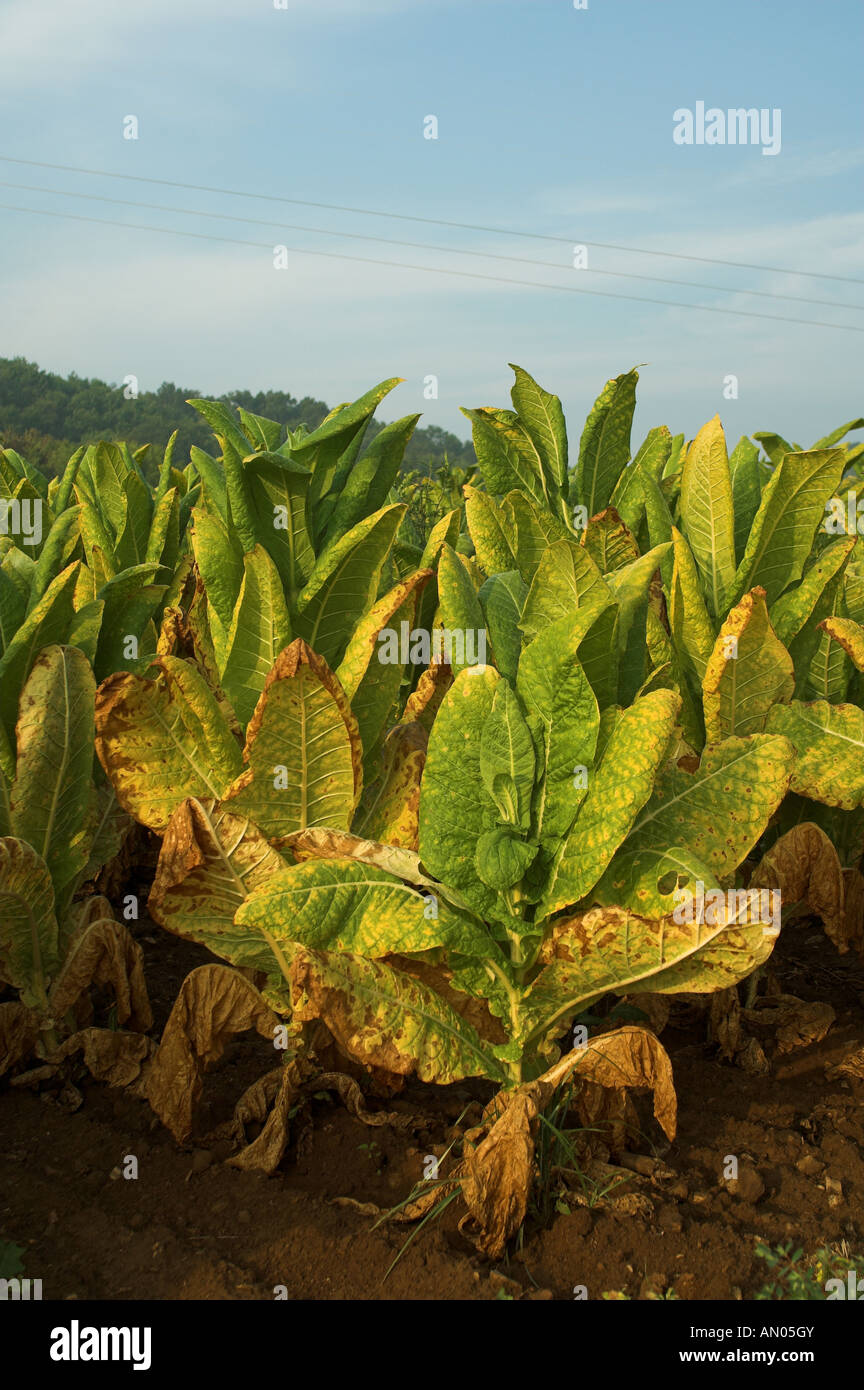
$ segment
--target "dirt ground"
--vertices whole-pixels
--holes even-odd
[[[393,1208],[423,1176],[427,1155],[444,1153],[466,1104],[489,1096],[483,1086],[410,1087],[386,1107],[426,1116],[426,1125],[411,1133],[363,1126],[332,1096],[318,1096],[292,1130],[292,1142],[277,1173],[270,1178],[225,1166],[231,1144],[211,1137],[245,1087],[272,1064],[272,1047],[252,1034],[236,1040],[208,1075],[192,1144],[180,1149],[143,1100],[75,1076],[84,1101],[70,1114],[50,1095],[0,1084],[0,1236],[21,1246],[26,1275],[42,1279],[45,1299],[272,1299],[277,1286],[289,1299],[573,1299],[580,1285],[593,1300],[612,1290],[643,1299],[650,1290],[695,1300],[753,1298],[769,1274],[753,1251],[757,1236],[773,1246],[791,1237],[808,1254],[827,1244],[853,1256],[864,1252],[864,1081],[826,1079],[826,1070],[864,1043],[864,970],[855,955],[837,956],[816,924],[785,931],[773,958],[779,988],[803,999],[830,1002],[838,1017],[823,1040],[774,1060],[772,1075],[753,1075],[719,1059],[701,1024],[666,1028],[662,1036],[673,1062],[680,1107],[678,1137],[672,1146],[647,1118],[640,1152],[660,1158],[668,1171],[662,1182],[634,1178],[638,1201],[621,1209],[602,1201],[553,1214],[547,1227],[530,1217],[518,1249],[491,1265],[458,1230],[459,1202],[422,1228],[394,1224],[372,1229],[376,1218],[334,1198]],[[135,933],[145,939],[147,977],[159,1029],[182,978],[208,954],[142,921]],[[736,1155],[747,1174],[735,1196],[721,1179],[725,1155]],[[121,1176],[128,1154],[139,1160],[136,1181]]]

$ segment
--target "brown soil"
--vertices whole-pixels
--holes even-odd
[[[279,1172],[269,1179],[225,1166],[229,1144],[208,1139],[246,1086],[272,1065],[272,1047],[252,1034],[236,1040],[209,1074],[198,1116],[198,1137],[182,1151],[141,1099],[74,1077],[84,1102],[70,1114],[51,1095],[3,1086],[0,1102],[0,1236],[23,1247],[26,1274],[42,1280],[45,1299],[272,1299],[277,1285],[292,1299],[492,1299],[502,1295],[571,1300],[580,1284],[594,1300],[612,1289],[643,1298],[650,1287],[690,1299],[751,1299],[768,1278],[765,1266],[753,1253],[757,1236],[774,1245],[791,1237],[809,1254],[825,1244],[864,1254],[864,1081],[826,1081],[825,1070],[864,1042],[864,970],[854,956],[837,957],[817,926],[802,926],[785,933],[775,953],[778,983],[784,992],[833,1004],[838,1018],[823,1041],[776,1060],[771,1076],[753,1076],[716,1059],[716,1049],[704,1044],[704,1025],[662,1033],[673,1062],[680,1106],[678,1138],[671,1147],[647,1119],[641,1153],[658,1155],[675,1176],[654,1187],[649,1179],[635,1180],[642,1208],[625,1212],[600,1203],[554,1216],[547,1228],[530,1219],[519,1249],[493,1266],[458,1232],[458,1202],[417,1233],[385,1281],[388,1268],[416,1227],[390,1225],[373,1230],[374,1217],[333,1201],[344,1196],[390,1208],[403,1200],[423,1175],[425,1155],[444,1152],[465,1104],[489,1094],[481,1087],[411,1087],[387,1107],[426,1117],[422,1128],[406,1134],[361,1125],[333,1098],[317,1098],[295,1132]],[[149,985],[159,1028],[183,978],[207,953],[142,922]],[[734,1154],[752,1177],[734,1197],[720,1177],[725,1156]],[[139,1178],[127,1181],[120,1173],[127,1154],[138,1157]]]

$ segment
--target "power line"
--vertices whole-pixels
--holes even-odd
[[[23,159],[0,154],[0,161],[28,166],[145,183],[188,190],[281,203],[365,216],[371,216],[486,233],[547,241],[571,246],[578,239],[480,224],[476,224],[307,200],[289,198],[284,196],[229,189],[116,172]],[[864,279],[751,263],[662,251],[613,243],[578,240],[578,244],[596,248],[751,270],[823,279],[844,283],[864,284]]]
[[[696,305],[641,296],[628,295],[573,286],[553,285],[538,282],[448,268],[416,265],[411,263],[296,247],[285,247],[293,254],[312,256],[471,279],[548,291],[585,295],[739,317],[864,333],[864,327],[793,318],[714,306]],[[99,225],[146,231],[220,243],[245,246],[272,251],[272,244],[194,232],[85,216],[0,203],[0,208],[20,212]]]
[[[560,263],[431,243],[424,243],[309,226],[256,219],[235,215],[144,202],[49,188],[1,180],[0,187],[28,191],[140,209],[161,211],[216,220],[228,220],[257,226],[274,227],[332,237],[426,250],[560,270],[564,267]],[[650,283],[665,284],[728,294],[739,294],[825,307],[853,310],[864,310],[864,304],[844,304],[834,300],[827,301],[814,298],[698,282],[587,267],[581,273],[617,278],[628,278]]]

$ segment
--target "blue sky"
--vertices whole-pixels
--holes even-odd
[[[0,209],[0,355],[23,354],[50,369],[156,386],[165,379],[206,392],[273,386],[337,403],[394,374],[407,379],[386,403],[385,417],[423,410],[426,420],[468,434],[458,405],[506,404],[512,360],[562,396],[575,442],[591,402],[607,378],[642,363],[636,434],[662,422],[691,434],[718,410],[732,443],[743,432],[772,428],[804,444],[864,409],[861,333],[566,292],[578,288],[864,328],[864,297],[864,116],[859,92],[864,10],[859,0],[729,0],[721,7],[676,0],[590,0],[586,11],[567,0],[284,0],[141,0],[133,6],[110,0],[1,0],[0,155],[545,235],[558,241],[463,230],[0,162],[0,180],[54,191],[0,187],[0,203],[254,242],[248,246]],[[781,109],[782,149],[774,158],[751,146],[674,144],[673,112],[707,106]],[[750,270],[588,246],[588,270],[573,268],[571,244],[595,242],[782,268]],[[195,216],[61,196],[57,190],[191,209]],[[426,266],[567,287],[560,292],[411,268]],[[399,267],[298,254],[301,247],[401,263]],[[355,234],[429,244],[424,250],[350,239]],[[600,275],[600,270],[691,282],[685,286]],[[272,246],[292,247],[287,270],[274,269]],[[827,301],[827,305],[745,295],[744,290]],[[424,377],[438,377],[438,400],[423,399]],[[139,120],[138,140],[123,139],[124,116]],[[857,279],[859,284],[782,272],[787,269]],[[438,117],[438,140],[422,138],[428,115]],[[727,375],[738,377],[738,399],[723,398]]]

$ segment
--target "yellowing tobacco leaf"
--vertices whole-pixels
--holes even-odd
[[[190,797],[177,808],[166,830],[147,907],[156,922],[178,935],[194,940],[238,967],[248,967],[278,977],[281,968],[262,937],[235,927],[234,916],[247,897],[289,864],[270,844],[262,831],[246,817],[233,814],[220,804],[211,808]]]
[[[650,795],[680,708],[680,697],[671,691],[661,690],[647,693],[617,719],[599,765],[590,776],[588,793],[559,852],[538,910],[538,916],[549,915],[582,899],[600,878]]]
[[[787,650],[776,636],[768,617],[764,590],[757,587],[743,597],[727,616],[718,635],[702,681],[706,739],[711,742],[730,736],[757,733],[764,729],[768,711],[774,703],[791,699],[795,684],[792,660]]]
[[[122,805],[137,821],[162,834],[175,808],[188,796],[218,800],[241,771],[241,752],[202,676],[192,665],[176,657],[158,658],[159,676],[155,681],[125,672],[108,677],[96,691],[96,751]]]
[[[794,701],[787,705],[775,705],[769,712],[766,725],[768,731],[786,736],[794,746],[796,755],[792,772],[791,790],[826,804],[848,810],[864,805],[864,710],[852,704],[830,704],[822,699],[811,703]]]
[[[446,1004],[438,995],[415,979],[379,961],[368,960],[354,954],[296,948],[290,968],[295,1019],[304,1023],[322,1019],[343,1051],[360,1063],[399,1075],[416,1074],[420,1080],[444,1084],[478,1074],[502,1081],[505,1076],[489,1045],[483,1043],[473,1027]]]
[[[341,686],[325,662],[298,638],[277,657],[249,726],[243,758],[248,766],[224,797],[228,812],[246,815],[272,839],[318,824],[348,829],[362,785],[362,752],[357,727]]]
[[[370,839],[415,852],[418,846],[420,789],[425,762],[428,738],[425,728],[419,723],[399,724],[387,734],[381,753],[379,775],[365,790],[354,821],[355,829]]]

